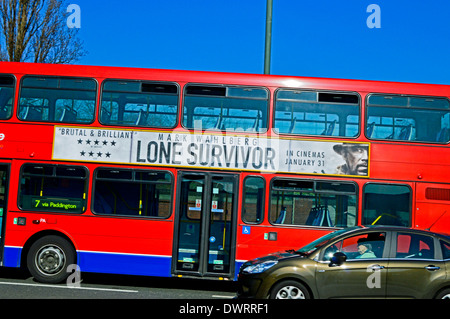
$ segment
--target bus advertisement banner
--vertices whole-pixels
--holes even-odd
[[[211,169],[310,174],[340,175],[369,177],[370,168],[370,143],[313,140],[308,139],[268,137],[264,135],[252,135],[222,134],[218,132],[194,132],[106,129],[101,129],[77,127],[64,127],[55,127],[52,159],[59,160],[164,166]]]

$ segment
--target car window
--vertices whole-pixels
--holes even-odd
[[[404,259],[410,258],[417,259],[434,259],[435,257],[434,241],[432,237],[424,235],[418,234],[402,233],[398,233],[397,238],[396,253],[395,258]]]
[[[450,243],[442,241],[441,240],[441,244],[443,259],[445,260],[450,259]]]
[[[330,260],[334,253],[338,252],[343,252],[347,256],[347,260],[358,259],[367,259],[380,258],[383,256],[383,252],[385,244],[386,234],[383,232],[373,232],[369,233],[350,237],[338,242],[331,245],[326,248],[323,256],[323,260],[326,261]]]

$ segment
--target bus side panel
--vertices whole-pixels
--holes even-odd
[[[5,246],[3,252],[3,258],[2,265],[6,267],[12,267],[16,268],[20,267],[21,259],[22,247]]]
[[[422,229],[429,229],[434,232],[450,233],[450,184],[420,183],[416,183],[416,201],[415,222],[414,227]]]
[[[62,236],[67,237],[74,246],[77,253],[77,262],[80,267],[81,271],[90,272],[138,275],[163,276],[171,276],[171,268],[173,225],[171,220],[115,218],[84,215],[42,214],[36,213],[10,212],[8,216],[8,223],[4,259],[4,266],[17,267],[27,261],[21,259],[21,253],[24,246],[30,244],[29,239],[34,235],[44,234],[47,232],[58,233]],[[21,225],[17,220],[23,220]]]
[[[19,158],[37,160],[42,159],[47,160],[51,159],[52,153],[52,146],[54,127],[49,125],[33,125],[2,122],[1,125],[1,133],[5,136],[2,142],[1,157],[4,158],[21,159]]]
[[[171,277],[171,256],[142,255],[136,254],[126,254],[102,252],[96,252],[78,251],[77,256],[78,264],[81,271],[103,273],[152,276]]]
[[[8,197],[9,195],[8,190],[9,186],[10,162],[4,162],[0,161],[0,265],[2,264],[3,258],[4,240],[5,226],[6,222]]]
[[[291,226],[282,227],[262,225],[241,225],[238,226],[237,239],[237,255],[236,260],[241,264],[247,260],[248,260],[279,251],[290,250],[296,250],[316,239],[327,234],[336,229],[332,228],[315,229],[306,227],[302,228]]]
[[[17,217],[15,217],[13,213],[9,211],[6,217],[6,220],[4,224],[5,228],[4,237],[4,245],[3,254],[2,265],[6,267],[20,267],[22,262],[21,258],[23,247],[26,241],[20,237],[24,236],[22,235],[29,236],[32,234],[26,234],[21,232],[19,227],[24,227],[18,225]],[[13,227],[20,232],[12,231]]]
[[[394,143],[390,144],[371,142],[370,167],[370,177],[374,179],[386,179],[394,181],[424,181],[438,183],[447,183],[449,178],[446,172],[446,160],[448,157],[448,146],[442,146],[428,147],[420,145],[400,145]]]

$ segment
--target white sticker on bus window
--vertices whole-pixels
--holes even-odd
[[[200,192],[201,194],[202,190],[202,186],[197,186],[196,192]]]
[[[213,194],[219,194],[219,188],[213,188]]]
[[[223,213],[224,211],[223,209],[219,209],[218,206],[218,201],[212,201],[211,204],[211,211],[215,213]]]

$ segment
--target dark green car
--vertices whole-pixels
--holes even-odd
[[[310,243],[301,249],[271,254],[244,263],[240,270],[238,282],[239,286],[237,297],[242,298],[318,299],[337,298],[429,298],[450,299],[450,237],[432,232],[398,227],[383,227],[360,227],[335,231]]]

